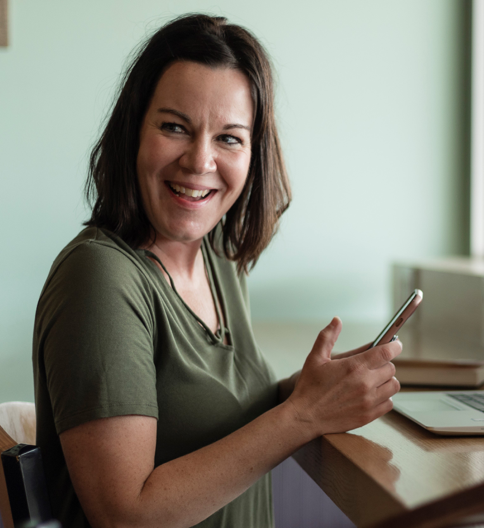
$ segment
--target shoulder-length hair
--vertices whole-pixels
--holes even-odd
[[[281,214],[286,210],[291,199],[291,193],[275,122],[273,81],[270,62],[262,46],[250,32],[239,26],[228,24],[225,18],[196,14],[178,18],[158,30],[138,51],[123,77],[117,100],[103,132],[91,153],[88,178],[86,184],[86,196],[92,207],[92,216],[84,225],[105,228],[115,233],[134,249],[154,239],[155,233],[145,213],[139,188],[136,166],[142,122],[160,77],[169,65],[177,61],[191,61],[211,67],[225,67],[237,69],[244,73],[250,81],[255,113],[252,136],[252,155],[246,183],[241,194],[222,220],[222,241],[215,241],[215,228],[208,236],[213,248],[222,250],[227,258],[237,262],[238,270],[247,272],[256,262],[276,231]]]

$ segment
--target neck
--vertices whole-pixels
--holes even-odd
[[[143,247],[156,255],[164,265],[176,283],[175,277],[193,280],[200,271],[201,266],[203,270],[203,257],[200,251],[202,240],[188,243],[164,239],[158,235],[155,240],[150,246]]]

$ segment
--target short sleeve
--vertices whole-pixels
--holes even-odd
[[[158,417],[156,386],[156,371],[153,360],[154,340],[154,322],[150,289],[146,278],[134,260],[118,249],[91,240],[78,246],[65,258],[52,275],[39,302],[38,313],[42,365],[53,411],[57,434],[93,419],[133,414]]]

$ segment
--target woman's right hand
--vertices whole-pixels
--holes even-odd
[[[312,432],[311,436],[316,437],[323,434],[344,432],[364,425],[381,416],[393,408],[391,397],[399,391],[400,385],[395,376],[395,368],[391,361],[403,350],[400,341],[378,346],[350,357],[331,359],[330,355],[342,328],[341,320],[335,317],[328,326],[321,331],[305,363],[295,387],[286,403],[294,405],[298,421]]]

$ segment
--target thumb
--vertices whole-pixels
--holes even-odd
[[[319,333],[317,338],[307,359],[319,363],[324,363],[330,361],[331,352],[337,340],[342,328],[342,323],[340,317],[334,317],[330,323]]]

